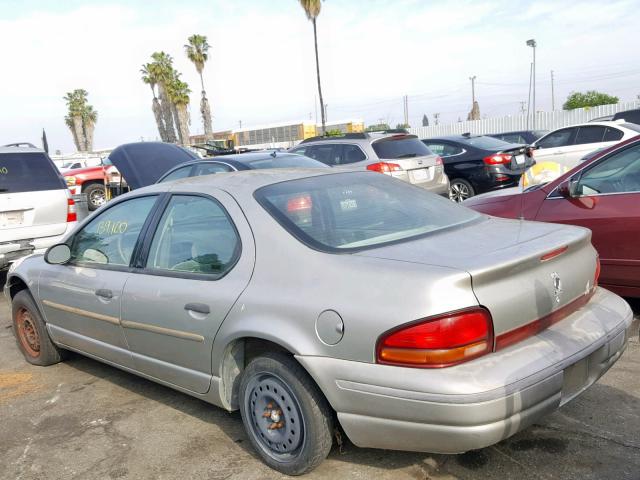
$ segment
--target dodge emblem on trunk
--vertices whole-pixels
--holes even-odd
[[[553,282],[554,292],[554,296],[556,303],[560,303],[560,295],[563,291],[562,288],[562,283],[560,277],[557,272],[552,272],[551,277]]]

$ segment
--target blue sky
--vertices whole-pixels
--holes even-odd
[[[75,88],[85,88],[100,115],[94,140],[97,148],[113,147],[123,142],[156,138],[149,88],[140,81],[139,69],[153,51],[163,50],[174,56],[176,67],[192,88],[192,134],[202,131],[198,110],[199,93],[197,72],[184,56],[182,46],[192,32],[207,35],[212,46],[211,59],[203,72],[217,130],[258,124],[315,119],[315,70],[313,58],[312,29],[297,0],[176,1],[30,1],[0,0],[0,58],[9,74],[1,75],[0,144],[15,141],[37,141],[44,126],[53,149],[72,151],[72,139],[63,122],[65,106],[61,96]],[[584,1],[463,1],[427,2],[416,0],[329,0],[323,3],[318,25],[323,91],[330,121],[359,117],[372,124],[381,118],[393,124],[402,121],[402,95],[409,95],[410,123],[418,125],[423,114],[440,113],[442,123],[464,118],[470,107],[470,75],[477,75],[476,93],[483,116],[516,114],[527,96],[531,49],[525,46],[527,38],[537,38],[538,109],[550,110],[550,69],[555,70],[557,107],[572,90],[598,89],[630,101],[640,94],[640,51],[636,48],[638,0]]]

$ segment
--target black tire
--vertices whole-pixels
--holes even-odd
[[[450,181],[449,194],[449,199],[457,203],[461,203],[462,201],[472,197],[475,195],[475,191],[471,183],[464,179],[460,178],[455,178]]]
[[[312,379],[294,358],[281,353],[269,352],[252,360],[242,374],[240,385],[240,411],[249,440],[264,462],[272,468],[286,475],[299,475],[309,472],[320,464],[328,455],[332,446],[333,412],[327,401]]]
[[[86,187],[83,192],[87,197],[87,203],[89,211],[93,211],[97,209],[105,203],[106,203],[106,193],[105,186],[97,183],[93,183]],[[99,200],[101,197],[102,201]]]
[[[44,322],[34,301],[30,293],[26,290],[22,290],[16,294],[12,301],[12,308],[13,330],[17,345],[27,361],[33,365],[44,366],[52,365],[60,362],[63,358],[63,353],[58,347],[54,345],[49,336]]]

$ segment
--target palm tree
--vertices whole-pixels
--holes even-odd
[[[154,69],[152,64],[148,63],[143,65],[140,71],[142,75],[142,81],[150,86],[153,95],[152,108],[160,137],[163,142],[167,142],[167,135],[162,114],[161,106],[157,97],[155,88],[158,83],[158,80],[155,74]]]
[[[89,152],[93,151],[93,141],[95,126],[98,117],[98,113],[94,109],[92,105],[86,104],[83,109],[82,114],[83,131],[85,138],[86,144],[86,148]]]
[[[82,119],[82,115],[88,93],[82,89],[76,89],[71,92],[69,92],[63,97],[67,104],[68,110],[67,125],[71,124],[72,133],[74,137],[74,141],[78,150],[82,152],[87,150],[86,139],[85,139]]]
[[[173,60],[171,56],[166,53],[161,51],[152,54],[153,61],[150,65],[151,71],[157,80],[158,92],[164,123],[166,134],[166,141],[173,143],[177,140],[174,126],[174,122],[172,112],[171,102],[168,97],[167,90],[167,86],[171,81],[174,75]]]
[[[77,151],[80,151],[80,147],[79,140],[77,136],[77,133],[75,129],[73,120],[71,116],[67,115],[64,120],[65,120],[65,123],[70,130],[72,134],[73,140]]]
[[[189,144],[189,122],[188,105],[190,101],[189,95],[191,92],[187,83],[180,80],[180,74],[174,71],[174,77],[171,82],[167,85],[167,92],[170,100],[175,109],[177,120],[178,131],[180,143],[183,145]]]
[[[321,0],[299,0],[302,7],[305,11],[307,18],[312,22],[313,26],[315,51],[316,67],[318,90],[320,105],[322,124],[322,134],[324,134],[326,130],[325,106],[323,99],[321,87],[318,50],[316,21],[321,9]]]
[[[202,116],[205,136],[208,138],[212,137],[212,122],[209,102],[206,96],[202,74],[205,63],[208,59],[208,51],[210,47],[207,41],[207,36],[195,34],[188,38],[188,44],[184,45],[186,55],[195,66],[197,71],[200,76],[201,84],[201,91],[202,97],[200,107],[200,111]]]

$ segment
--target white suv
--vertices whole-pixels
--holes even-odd
[[[50,246],[59,242],[77,223],[75,204],[62,177],[52,161],[44,151],[33,147],[13,146],[0,146],[0,270],[7,268],[11,262],[31,253],[40,253]]]

